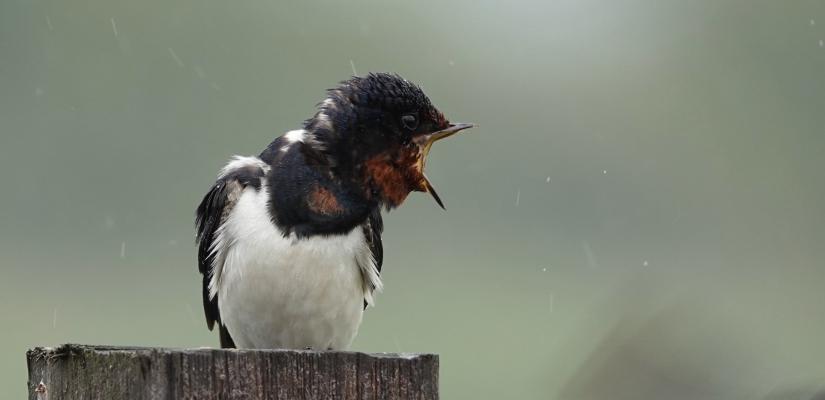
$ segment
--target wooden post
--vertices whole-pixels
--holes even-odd
[[[353,352],[297,350],[240,350],[151,348],[92,346],[67,344],[56,348],[37,348],[27,351],[29,400],[58,400],[195,399],[200,400],[223,399],[270,399],[274,400],[327,399],[331,400],[402,399],[438,399],[438,356],[433,354],[369,354]]]

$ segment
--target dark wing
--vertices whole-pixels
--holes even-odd
[[[383,248],[381,239],[381,235],[383,231],[383,220],[380,212],[380,208],[377,208],[372,211],[363,227],[368,246],[372,254],[375,264],[377,270],[380,274],[383,262]],[[365,299],[364,308],[368,307]]]
[[[204,310],[208,328],[212,330],[216,321],[219,325],[221,343],[221,347],[235,347],[232,339],[221,322],[217,296],[210,299],[209,292],[209,286],[217,253],[213,248],[216,238],[216,233],[226,218],[244,189],[250,186],[260,190],[261,178],[265,175],[261,161],[244,163],[237,162],[237,167],[233,169],[225,169],[221,176],[205,196],[198,207],[196,213],[196,241],[198,245],[198,262],[199,270],[202,275],[202,294]],[[228,167],[233,166],[232,162]]]
[[[376,264],[376,268],[380,274],[383,261],[383,248],[381,238],[383,230],[383,221],[379,208],[372,211],[364,227],[365,231],[365,235],[367,239],[369,247],[371,251]]]

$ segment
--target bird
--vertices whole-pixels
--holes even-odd
[[[204,311],[209,331],[217,326],[221,348],[345,350],[351,345],[367,308],[374,305],[375,295],[382,290],[381,271],[384,257],[382,242],[383,223],[382,214],[400,206],[411,192],[428,192],[442,209],[444,204],[423,171],[433,143],[474,126],[469,123],[451,123],[432,103],[419,86],[393,73],[373,73],[353,77],[328,90],[311,118],[304,121],[300,129],[291,130],[273,140],[258,156],[233,156],[223,169],[196,209],[195,230]]]

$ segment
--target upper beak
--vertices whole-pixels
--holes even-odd
[[[433,143],[437,141],[453,135],[465,129],[475,126],[471,123],[455,123],[445,129],[416,137],[413,141],[421,148],[421,156],[418,161],[418,168],[422,175],[424,188],[428,193],[430,193],[441,208],[445,208],[440,198],[424,173],[424,168],[428,154],[431,148]]]

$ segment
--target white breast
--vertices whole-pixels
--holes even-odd
[[[271,221],[267,209],[267,186],[257,191],[251,188],[245,189],[219,231],[215,246],[217,260],[210,288],[217,295],[221,319],[239,348],[289,348],[346,349],[354,337],[361,322],[366,293],[363,266],[366,262],[373,270],[374,266],[362,229],[353,229],[349,234],[301,239],[290,237],[285,238]],[[367,278],[377,278],[377,272],[367,271],[373,274]]]

